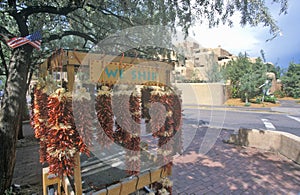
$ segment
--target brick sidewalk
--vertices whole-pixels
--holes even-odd
[[[273,153],[252,148],[239,147],[223,143],[222,140],[229,136],[230,131],[222,131],[216,143],[213,147],[206,155],[198,154],[200,144],[207,129],[202,127],[196,134],[193,141],[183,155],[175,159],[172,179],[174,183],[174,194],[249,194],[300,194],[300,166],[283,157]]]
[[[222,140],[229,136],[232,131],[222,131],[216,143],[210,151],[205,155],[198,153],[200,145],[207,128],[200,128],[197,132],[192,142],[183,155],[174,160],[173,174],[171,178],[174,184],[173,189],[174,194],[195,194],[199,195],[206,194],[293,194],[298,195],[300,192],[300,166],[283,157],[270,152],[260,151],[254,148],[245,148],[223,143]],[[32,145],[17,148],[17,156],[13,182],[21,185],[40,186],[31,191],[37,190],[41,195],[41,171],[42,167],[39,162],[38,147],[37,143],[30,144]]]

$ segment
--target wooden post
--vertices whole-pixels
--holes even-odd
[[[60,195],[61,195],[61,179],[59,177],[55,176],[51,178],[49,178],[49,167],[47,167],[42,169],[43,179],[43,195],[47,195],[48,186],[52,185],[57,184],[57,194]]]
[[[82,193],[82,181],[81,174],[80,159],[80,155],[78,151],[75,155],[75,162],[74,173],[75,191],[77,195],[81,195]]]
[[[74,83],[75,79],[75,69],[74,65],[69,65],[68,63],[67,68],[67,76],[68,82],[67,87],[69,92],[72,92],[73,90]]]

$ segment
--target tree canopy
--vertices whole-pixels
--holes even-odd
[[[242,1],[244,0],[232,1],[217,0],[215,1],[197,0],[193,2],[186,0],[179,1],[175,0],[144,1],[138,0],[103,0],[99,1],[93,0],[86,1],[80,0],[40,1],[36,0],[28,1],[5,0],[0,3],[0,13],[2,20],[0,23],[0,33],[8,37],[19,36],[25,36],[34,31],[39,30],[43,30],[43,45],[44,49],[54,49],[60,46],[73,48],[75,46],[82,48],[87,48],[103,39],[109,35],[121,29],[133,26],[144,25],[162,25],[170,27],[174,30],[178,25],[187,33],[189,28],[196,23],[202,23],[207,21],[209,26],[212,27],[222,23],[232,25],[232,15],[238,11],[241,15],[240,25],[244,25],[248,24],[254,26],[261,24],[269,27],[271,34],[275,36],[279,33],[279,29],[271,15],[267,5],[262,1]],[[286,13],[287,7],[287,0],[274,0],[271,2],[281,3],[280,13]],[[4,37],[0,38],[4,43]]]
[[[229,62],[226,66],[223,71],[224,77],[228,80],[230,80],[231,86],[231,96],[234,98],[241,98],[247,102],[249,99],[259,95],[263,92],[260,86],[264,84],[267,79],[267,73],[270,72],[276,73],[276,70],[272,64],[265,63],[258,57],[255,62],[251,62],[246,54],[242,54],[240,53],[237,59]]]
[[[292,62],[289,66],[287,72],[283,75],[282,80],[284,92],[286,93],[286,95],[291,97],[298,98],[300,97],[300,64],[297,64]]]

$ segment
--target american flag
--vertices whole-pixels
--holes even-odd
[[[15,37],[7,41],[8,46],[12,47],[10,48],[15,48],[19,47],[28,43],[34,47],[35,48],[39,50],[40,49],[42,36],[40,32],[38,31],[25,37]]]

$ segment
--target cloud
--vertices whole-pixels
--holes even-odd
[[[267,60],[284,67],[288,66],[289,62],[293,60],[296,63],[300,63],[300,25],[298,24],[300,20],[300,15],[298,11],[300,7],[300,0],[289,0],[288,15],[278,15],[279,11],[278,4],[270,6],[270,10],[282,31],[282,36],[277,37],[271,41],[267,42],[265,41],[273,36],[269,32],[269,27],[263,27],[262,25],[255,27],[246,26],[242,28],[239,24],[239,15],[237,14],[233,17],[234,27],[231,28],[227,26],[222,25],[217,28],[208,29],[207,25],[197,26],[193,27],[191,35],[199,43],[205,47],[218,47],[219,45],[233,54],[236,55],[240,52],[246,52],[253,57],[260,57],[260,50],[263,49],[265,53]]]

